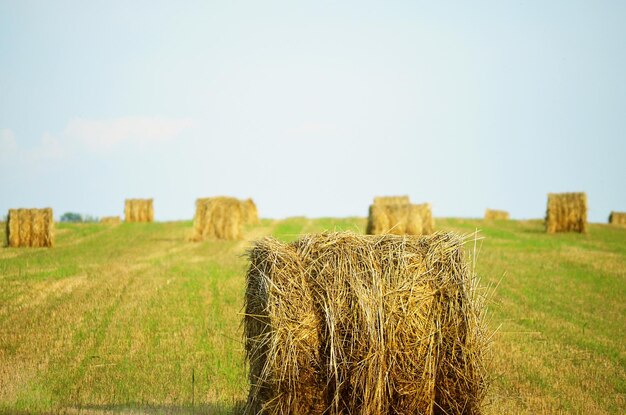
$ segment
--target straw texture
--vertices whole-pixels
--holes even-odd
[[[487,220],[509,220],[510,216],[508,211],[500,210],[486,209],[484,219]]]
[[[423,231],[423,225],[420,206],[408,204],[375,204],[370,206],[366,233],[372,235],[377,235],[389,233],[399,235],[421,235]]]
[[[10,247],[52,247],[54,243],[54,225],[53,212],[51,208],[44,208],[42,209],[10,209],[8,214],[6,226],[7,244]]]
[[[427,235],[431,234],[435,232],[435,224],[432,212],[431,203],[425,203],[423,204],[413,205],[417,207],[417,211],[421,217],[422,225],[422,234]]]
[[[374,204],[377,205],[389,205],[404,204],[408,204],[410,203],[409,196],[403,195],[405,196],[384,196],[374,197]]]
[[[121,218],[118,216],[109,216],[107,217],[102,217],[100,220],[101,223],[105,224],[116,225],[121,223]]]
[[[613,225],[626,225],[626,212],[620,212],[612,211],[609,217],[609,223]]]
[[[127,199],[125,202],[125,222],[153,222],[154,218],[153,199]]]
[[[470,272],[464,256],[462,237],[442,233],[418,238],[392,235],[366,236],[349,233],[328,233],[306,236],[288,245],[269,238],[257,242],[249,252],[244,322],[245,347],[250,367],[249,377],[250,387],[245,414],[479,414],[486,387],[483,362],[486,340],[482,300],[477,291],[477,282]]]
[[[258,224],[259,220],[258,211],[256,205],[253,200],[251,198],[241,201],[242,216],[245,224]]]
[[[193,234],[190,240],[199,241],[206,239],[221,239],[234,240],[241,239],[243,235],[244,215],[244,209],[241,201],[232,197],[213,197],[211,198],[201,198],[196,200],[196,214],[194,220],[194,225]]]
[[[572,232],[587,233],[587,198],[586,193],[580,193],[552,193],[548,194],[548,198],[546,218],[546,233],[567,232]]]

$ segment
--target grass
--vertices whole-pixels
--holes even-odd
[[[107,225],[97,224],[57,225],[57,246],[52,249],[0,249],[0,413],[166,413],[179,414],[236,412],[247,394],[240,325],[246,263],[244,253],[249,241],[187,243],[191,222],[168,223]],[[439,219],[437,228],[470,233],[480,228],[483,239],[478,242],[477,271],[486,287],[498,284],[490,305],[490,325],[496,330],[490,367],[494,376],[485,413],[626,413],[626,228],[592,224],[588,235],[569,234],[545,235],[541,221],[485,222],[481,220]],[[327,230],[364,230],[364,218],[333,219],[290,218],[283,220],[265,220],[245,232],[248,240],[271,234],[288,242],[300,233]]]

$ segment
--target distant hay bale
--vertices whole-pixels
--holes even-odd
[[[121,218],[118,216],[109,216],[107,217],[103,217],[100,219],[100,223],[114,225],[120,224],[121,222]]]
[[[245,298],[244,333],[250,385],[245,414],[479,414],[486,391],[484,353],[488,344],[484,314],[483,298],[477,292],[477,281],[471,273],[463,252],[463,240],[454,234],[442,233],[418,238],[392,235],[364,236],[348,233],[328,233],[306,236],[288,245],[269,237],[257,242],[250,251]]]
[[[7,245],[10,247],[52,247],[54,243],[54,223],[53,212],[51,208],[44,208],[42,209],[10,209],[7,218],[6,229]]]
[[[125,222],[153,222],[154,218],[153,199],[127,199],[125,202]]]
[[[484,219],[487,220],[509,220],[510,216],[508,211],[500,210],[486,209]]]
[[[367,228],[366,233],[372,235],[378,235],[388,233],[398,235],[421,235],[423,231],[423,226],[421,212],[420,208],[416,205],[406,204],[375,204],[370,206]]]
[[[587,197],[585,193],[579,193],[552,193],[548,194],[548,200],[546,218],[546,233],[565,232],[571,232],[587,233]]]
[[[415,205],[421,217],[422,221],[422,234],[425,235],[431,234],[435,232],[435,224],[432,212],[431,203],[422,203],[424,204]]]
[[[413,235],[421,235],[432,234],[434,231],[434,219],[432,215],[431,205],[429,203],[419,204],[411,204],[408,196],[384,196],[384,197],[374,197],[374,204],[370,207],[366,232],[368,234],[374,235],[386,233],[390,233],[400,235],[406,234]]]
[[[403,195],[405,196],[384,196],[374,197],[374,205],[389,205],[404,204],[408,204],[410,203],[409,196]]]
[[[626,225],[626,212],[620,212],[612,211],[609,217],[609,223],[615,225]]]
[[[206,239],[221,239],[236,240],[242,238],[244,221],[244,212],[241,201],[232,197],[213,197],[197,199],[196,204],[196,212],[194,220],[194,225],[193,234],[191,238],[194,241],[200,241]]]
[[[258,224],[259,220],[258,211],[256,205],[253,200],[250,198],[245,200],[240,201],[241,205],[242,212],[242,216],[245,224]]]

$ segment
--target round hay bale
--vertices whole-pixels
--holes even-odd
[[[484,217],[485,220],[509,220],[510,217],[509,212],[502,210],[486,209]]]
[[[125,222],[129,223],[136,222],[153,222],[154,218],[153,199],[125,199]]]
[[[51,208],[45,208],[41,209],[10,209],[7,218],[6,230],[7,236],[7,245],[10,247],[52,247],[54,242],[54,227],[53,212]]]
[[[230,197],[197,198],[196,205],[196,214],[194,220],[194,225],[193,234],[191,238],[192,241],[200,241],[206,239],[221,239],[234,240],[241,239],[243,235],[243,229],[244,219],[242,209],[242,203],[238,199]]]
[[[408,204],[375,204],[370,206],[366,233],[373,235],[387,234],[406,235],[421,235],[423,231],[422,210],[420,206]]]
[[[567,232],[572,232],[587,233],[587,197],[585,193],[579,193],[552,193],[548,194],[548,199],[546,217],[546,233]]]
[[[479,414],[486,388],[483,355],[488,343],[482,301],[477,289],[477,280],[471,273],[463,252],[463,239],[453,234],[443,233],[418,238],[392,235],[366,236],[349,233],[327,233],[306,236],[288,245],[269,238],[257,242],[249,252],[250,265],[247,275],[244,323],[246,353],[250,366],[250,388],[245,413],[385,414],[450,413]]]
[[[626,225],[626,212],[620,212],[612,211],[609,217],[609,223],[613,225]]]

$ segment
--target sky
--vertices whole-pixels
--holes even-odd
[[[154,197],[155,220],[192,219],[196,198],[223,195],[254,198],[262,217],[367,215],[368,206],[376,195],[409,195],[414,203],[431,202],[435,217],[482,217],[485,207],[509,210],[513,218],[543,218],[548,192],[583,191],[588,193],[590,221],[605,222],[611,210],[626,211],[626,4],[620,1],[266,1],[0,1],[0,213],[16,207],[53,207],[56,217],[67,211],[99,216],[122,215],[124,198]]]

